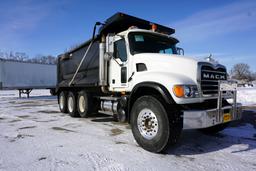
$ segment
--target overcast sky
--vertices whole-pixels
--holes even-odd
[[[256,0],[223,0],[219,1],[207,0],[159,0],[155,1],[143,0],[104,0],[100,1],[66,0],[10,0],[10,1],[0,1],[0,51],[16,51],[25,52],[32,56],[39,54],[48,55],[48,54],[55,55],[61,54],[66,49],[76,44],[86,41],[92,34],[92,27],[96,21],[103,21],[118,11],[123,12],[175,28],[176,32],[174,36],[180,40],[179,46],[185,48],[185,54],[193,57],[202,58],[211,54],[221,63],[225,64],[229,68],[236,63],[241,62],[248,63],[252,70],[256,71]]]

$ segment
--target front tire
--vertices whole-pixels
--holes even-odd
[[[68,113],[67,108],[67,92],[63,91],[59,94],[58,98],[59,108],[62,113]]]
[[[149,96],[143,96],[136,100],[132,108],[131,115],[131,126],[134,137],[138,144],[143,148],[148,151],[155,152],[157,153],[162,152],[167,149],[170,144],[175,144],[180,136],[182,128],[182,121],[179,117],[181,115],[174,113],[175,109],[172,109],[172,111],[167,113],[166,107],[162,101],[155,97]]]
[[[69,92],[67,99],[67,108],[68,112],[71,117],[77,117],[79,116],[77,111],[76,102],[76,96],[74,92]]]

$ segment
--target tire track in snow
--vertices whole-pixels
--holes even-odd
[[[125,170],[123,164],[117,162],[111,158],[105,156],[101,154],[95,153],[88,153],[86,154],[82,154],[81,156],[87,160],[89,160],[93,165],[93,170],[100,171],[120,171],[127,170],[126,168]]]

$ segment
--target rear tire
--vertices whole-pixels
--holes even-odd
[[[67,102],[67,108],[68,112],[71,117],[78,117],[79,115],[77,111],[76,100],[76,96],[74,92],[70,92],[68,93]]]
[[[67,92],[63,91],[59,94],[58,98],[59,108],[62,113],[68,113],[67,110]]]
[[[200,129],[198,130],[205,134],[209,135],[213,135],[216,134],[221,131],[228,127],[229,123],[226,123],[217,125],[207,128]]]
[[[136,100],[132,108],[131,115],[131,126],[134,137],[138,144],[143,148],[148,151],[157,153],[162,152],[168,148],[170,144],[175,144],[180,136],[182,128],[182,120],[179,114],[175,113],[175,107],[170,110],[168,108],[168,114],[163,102],[156,97],[148,96],[142,96]]]
[[[87,116],[93,112],[93,107],[94,105],[92,101],[93,100],[90,94],[85,91],[80,91],[78,95],[77,102],[77,107],[79,115],[83,118],[89,117]]]

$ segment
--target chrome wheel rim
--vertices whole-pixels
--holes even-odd
[[[60,109],[62,110],[64,107],[64,97],[65,96],[61,95],[59,101]]]
[[[137,120],[137,124],[140,134],[146,139],[150,140],[154,138],[157,134],[159,127],[158,121],[156,116],[153,111],[150,111],[152,110],[146,108],[146,109],[141,110],[138,116]]]
[[[84,96],[80,96],[79,99],[79,108],[80,112],[83,112],[81,113],[85,112],[85,100]]]
[[[74,108],[73,109],[74,103],[73,99],[74,98],[70,97],[68,99],[68,106],[69,112],[73,112]]]

